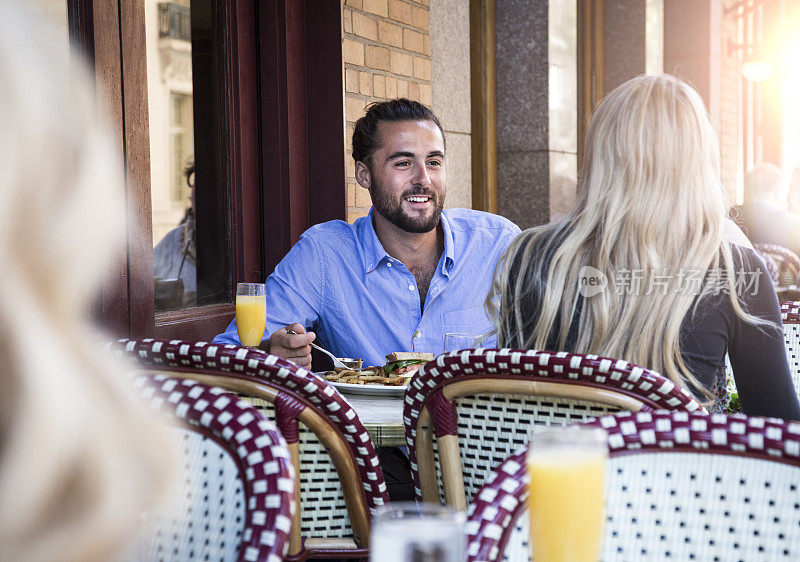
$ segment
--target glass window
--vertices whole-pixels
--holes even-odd
[[[182,203],[187,209],[191,207],[191,190],[193,186],[194,162],[193,153],[194,149],[193,134],[192,95],[172,92],[171,97],[170,112],[170,168],[171,196],[174,201]]]
[[[207,94],[219,91],[222,85],[213,82],[219,74],[204,72],[205,68],[219,62],[221,41],[214,27],[215,2],[211,0],[175,0],[168,2],[145,0],[149,120],[155,311],[160,312],[228,301],[230,297],[230,272],[227,260],[229,241],[227,235],[227,184],[224,180],[222,145],[205,139],[215,138],[223,111],[219,104],[222,97]],[[205,100],[201,107],[194,104],[195,99]]]

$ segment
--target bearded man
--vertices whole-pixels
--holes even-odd
[[[445,332],[483,334],[493,329],[483,307],[498,258],[520,230],[516,225],[497,215],[466,209],[443,210],[446,192],[445,138],[439,120],[426,106],[404,98],[371,104],[365,115],[357,121],[352,140],[357,182],[370,193],[373,205],[368,215],[350,224],[343,221],[331,221],[313,226],[305,232],[266,281],[267,309],[266,338],[261,347],[301,366],[311,368],[311,342],[315,340],[339,357],[363,358],[366,365],[382,365],[386,354],[401,351],[443,353]],[[235,322],[213,340],[218,343],[239,343]]]

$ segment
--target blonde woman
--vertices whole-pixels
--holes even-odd
[[[130,398],[122,385],[121,367],[102,354],[98,337],[87,324],[88,309],[113,251],[121,243],[122,192],[120,161],[99,128],[91,83],[77,56],[65,57],[66,38],[44,33],[40,25],[22,12],[21,3],[0,0],[0,189],[0,457],[0,561],[109,561],[132,539],[143,512],[163,496],[168,476],[166,442],[145,408]]]
[[[499,263],[487,304],[496,321],[500,346],[571,351],[620,358],[657,370],[712,406],[724,389],[726,351],[729,355],[745,413],[800,419],[800,409],[790,376],[782,335],[778,302],[765,268],[742,233],[726,218],[729,207],[720,179],[718,142],[699,94],[679,79],[666,75],[636,77],[617,88],[602,101],[590,121],[576,203],[564,219],[522,232]]]

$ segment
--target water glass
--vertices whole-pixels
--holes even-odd
[[[462,562],[464,549],[464,514],[441,505],[422,503],[418,504],[401,502],[385,506],[377,511],[373,520],[371,536],[370,557],[371,562]]]
[[[456,351],[464,349],[472,349],[480,347],[486,342],[493,333],[488,333],[481,334],[459,333],[445,333],[444,338],[444,352]]]
[[[572,426],[565,428],[552,428],[531,432],[527,458],[527,470],[530,478],[528,503],[530,523],[530,541],[533,559],[537,561],[560,562],[585,562],[599,560],[604,518],[604,483],[607,454],[607,435],[603,429]]]
[[[259,347],[265,331],[266,315],[266,306],[265,285],[261,283],[238,283],[236,298],[236,322],[238,334],[242,346],[252,348]]]

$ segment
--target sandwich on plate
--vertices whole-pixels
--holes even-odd
[[[386,364],[383,368],[386,376],[397,376],[410,377],[423,365],[434,358],[434,353],[404,352],[395,352],[386,355]]]

